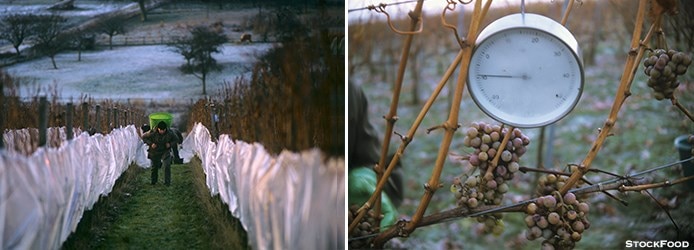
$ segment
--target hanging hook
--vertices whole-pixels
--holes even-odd
[[[452,0],[447,0],[447,5],[444,9],[442,13],[441,18],[442,26],[443,26],[452,30],[453,30],[456,39],[461,49],[465,47],[465,43],[464,42],[461,38],[457,30],[456,26],[450,24],[446,21],[445,16],[447,11],[453,11],[455,10],[456,2]]]
[[[521,0],[521,14],[524,20],[525,10],[525,0]]]
[[[371,8],[372,6],[369,7],[370,10],[374,10],[378,13],[381,13],[385,14],[387,18],[387,22],[391,30],[396,33],[402,35],[413,35],[421,33],[423,29],[423,18],[421,18],[421,12],[419,17],[416,17],[410,14],[410,17],[413,19],[417,18],[419,22],[419,29],[415,31],[403,31],[396,29],[392,22],[390,15],[386,12],[385,8],[388,4],[382,3],[381,4],[377,6],[373,6],[373,9]]]

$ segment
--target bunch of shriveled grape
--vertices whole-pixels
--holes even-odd
[[[505,225],[502,219],[504,214],[500,213],[497,213],[489,215],[484,215],[476,217],[478,222],[483,224],[483,232],[487,234],[491,233],[497,236],[501,235],[505,229]]]
[[[464,139],[464,145],[475,150],[467,157],[468,161],[474,169],[467,174],[455,178],[451,190],[455,195],[458,206],[464,206],[472,209],[482,205],[500,205],[504,194],[510,190],[507,181],[513,179],[514,175],[520,169],[519,158],[527,151],[526,147],[530,142],[528,137],[524,135],[517,129],[510,130],[497,125],[493,125],[482,122],[473,123],[466,131],[466,135]],[[480,217],[485,220],[485,232],[497,232],[499,227],[503,230],[503,223],[499,223],[500,217]],[[510,133],[509,140],[503,148],[500,146],[506,133]],[[499,158],[495,167],[492,162],[499,153]],[[479,174],[474,173],[479,168]]]
[[[383,215],[378,216],[374,210],[369,210],[366,214],[362,219],[356,228],[349,234],[349,238],[353,238],[366,236],[379,233],[379,223],[382,218],[383,220]],[[365,239],[353,240],[349,240],[349,246],[351,249],[370,248],[369,244],[370,238],[363,238]],[[351,205],[349,208],[348,219],[349,225],[357,216],[357,212],[360,207],[359,205]]]
[[[565,184],[565,183],[569,178],[568,176],[551,174],[546,174],[539,177],[538,182],[537,195],[542,196],[551,194],[561,189]],[[579,180],[574,187],[581,187],[584,183]],[[571,173],[578,170],[576,166],[571,166]]]
[[[685,74],[689,65],[691,64],[691,57],[685,53],[672,50],[666,51],[662,49],[655,49],[648,58],[644,60],[644,73],[649,76],[647,83],[649,87],[653,88],[655,92],[654,97],[658,100],[669,99],[673,97],[673,93],[679,84],[676,76]]]
[[[561,198],[558,191],[553,194],[539,197],[536,202],[530,203],[526,206],[526,214],[525,221],[528,228],[526,232],[526,237],[528,240],[543,239],[542,245],[542,249],[571,249],[575,247],[575,243],[581,240],[583,231],[590,227],[590,223],[587,218],[587,214],[589,210],[589,204],[579,201],[573,193],[568,193]]]

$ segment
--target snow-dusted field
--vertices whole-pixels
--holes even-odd
[[[110,2],[102,3],[94,1],[75,1],[75,10],[61,11],[60,15],[67,17],[88,17],[110,12],[132,3],[128,2]],[[7,1],[0,1],[0,17],[11,14],[27,14],[27,13],[39,15],[53,14],[57,12],[48,10],[48,9],[55,1],[50,4],[32,4],[24,5],[19,1],[12,1],[11,3]]]
[[[175,99],[185,101],[202,97],[202,89],[201,80],[194,76],[181,73],[178,67],[185,62],[182,56],[166,46],[134,46],[132,47],[116,47],[112,50],[88,51],[82,53],[82,60],[77,62],[77,52],[66,52],[56,56],[57,70],[53,68],[50,59],[46,57],[10,66],[3,69],[15,77],[20,78],[19,94],[23,97],[34,97],[40,87],[45,95],[49,88],[56,87],[62,100],[78,99],[82,94],[99,99],[110,99],[117,100],[132,99],[155,100]],[[236,45],[227,44],[222,47],[222,53],[213,55],[223,67],[222,71],[210,73],[207,80],[207,95],[216,94],[222,88],[224,81],[233,82],[235,78],[244,75],[248,78],[253,62],[274,45],[268,44]]]

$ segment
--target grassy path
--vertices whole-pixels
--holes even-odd
[[[63,247],[65,249],[220,249],[245,249],[246,245],[245,233],[237,220],[232,217],[217,198],[210,197],[204,183],[204,175],[199,166],[199,161],[194,161],[189,164],[181,165],[172,165],[172,184],[168,187],[163,185],[163,168],[160,172],[159,181],[155,186],[150,184],[150,169],[143,169],[133,166],[123,175],[110,195],[99,202],[92,210],[85,214],[78,227],[77,232],[73,233]]]

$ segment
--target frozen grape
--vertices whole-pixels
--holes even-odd
[[[532,215],[536,213],[537,209],[537,205],[534,203],[529,203],[526,207],[526,212],[527,214],[531,214]]]
[[[567,193],[559,199],[557,192],[557,187],[568,181],[568,176],[548,174],[540,177],[540,192],[545,194],[537,198],[534,203],[530,203],[524,208],[527,215],[524,219],[525,224],[529,229],[526,233],[526,238],[534,240],[540,238],[545,239],[542,243],[542,248],[570,249],[574,248],[576,244],[582,238],[582,234],[591,226],[587,218],[588,204],[584,202],[580,202],[574,193]],[[543,234],[538,236],[535,228],[539,228]]]
[[[644,60],[644,72],[649,78],[646,84],[654,90],[653,96],[658,100],[669,99],[673,98],[674,91],[678,84],[677,80],[677,76],[686,74],[687,69],[691,62],[691,57],[685,53],[672,50],[666,51],[662,49],[657,49],[652,51],[651,55]]]
[[[584,225],[581,221],[575,221],[572,225],[572,229],[576,232],[582,233],[583,232],[585,228]]]
[[[486,144],[488,144],[492,142],[491,136],[487,134],[484,134],[482,137],[482,142]]]
[[[574,220],[577,218],[578,214],[576,211],[572,210],[571,210],[567,212],[566,213],[566,218],[568,218],[568,219],[573,221]]]
[[[472,198],[468,199],[468,206],[471,208],[476,208],[478,206],[478,202],[476,198]]]
[[[500,134],[497,132],[495,131],[490,134],[491,141],[495,142],[500,140]]]
[[[574,205],[578,204],[577,201],[575,194],[571,193],[568,193],[564,195],[564,199],[563,197],[565,203],[570,205]]]
[[[556,225],[560,223],[561,222],[559,214],[555,212],[553,212],[548,215],[548,222],[553,225]]]
[[[493,180],[487,182],[487,187],[490,189],[496,189],[497,187],[497,182]]]
[[[572,240],[578,242],[576,241],[580,241],[582,237],[581,234],[582,233],[577,232],[573,232],[571,236]]]
[[[383,218],[383,215],[377,215],[374,210],[368,210],[366,214],[349,235],[349,238],[364,236],[379,233],[378,222]],[[364,239],[354,240],[350,240],[350,247],[354,249],[365,248],[369,246],[369,241],[372,239],[366,238]],[[350,225],[353,222],[357,215],[357,212],[360,207],[359,205],[354,204],[349,207],[348,217]]]
[[[527,215],[529,216],[526,216],[524,220],[527,226],[530,227],[534,226],[535,224],[535,220],[534,220],[532,215]]]
[[[488,152],[490,149],[490,148],[488,144],[482,144],[480,147],[480,151],[483,152],[487,152],[487,153],[489,157],[494,157]]]
[[[545,196],[543,201],[543,205],[546,207],[551,209],[555,207],[557,203],[556,204],[556,199],[552,196]]]
[[[584,213],[588,213],[589,209],[589,207],[587,203],[579,203],[578,205],[579,211]]]
[[[543,229],[548,227],[549,225],[549,223],[545,217],[540,217],[538,221],[536,222],[537,226]]]
[[[482,143],[482,142],[481,138],[477,137],[470,139],[470,143],[472,147],[479,147]]]
[[[547,177],[547,183],[550,184],[555,183],[557,179],[556,175],[552,174],[548,174]]]
[[[480,152],[478,155],[479,160],[482,161],[487,161],[489,158],[487,153],[485,152]]]
[[[476,128],[472,127],[471,127],[467,129],[467,136],[471,138],[473,138],[477,137],[478,133],[478,130]]]
[[[545,242],[542,243],[541,248],[543,250],[555,250],[554,244],[553,246],[550,242],[545,241]]]
[[[473,187],[477,185],[477,177],[473,176],[469,176],[465,183],[466,187],[467,186]]]
[[[483,205],[499,205],[503,203],[504,194],[509,191],[511,181],[520,168],[519,159],[527,150],[530,139],[518,129],[503,128],[499,125],[482,122],[473,122],[465,130],[463,145],[472,149],[467,152],[467,161],[463,161],[465,172],[460,179],[455,179],[451,190],[454,194],[457,206],[464,206],[470,209],[479,207]],[[485,225],[484,232],[489,233],[500,233],[504,228],[498,225],[503,222],[497,217],[493,224]],[[501,140],[508,136],[509,138],[507,144],[501,146]],[[535,238],[540,237],[542,232],[534,234]],[[492,164],[495,159],[499,160]]]
[[[520,167],[520,165],[516,162],[511,162],[510,164],[509,162],[508,169],[510,173],[514,173],[518,172],[518,171]]]
[[[512,155],[510,151],[506,150],[504,150],[501,155],[501,159],[505,162],[507,162],[511,161],[512,157]]]

